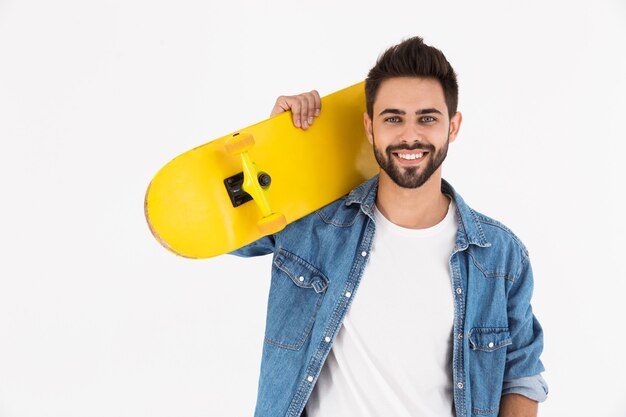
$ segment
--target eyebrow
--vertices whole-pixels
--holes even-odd
[[[387,114],[406,115],[406,112],[402,110],[390,108],[386,109],[385,109],[378,115],[381,116]],[[441,114],[443,113],[435,108],[427,108],[425,109],[421,109],[416,111],[415,114],[418,115],[430,114],[432,113]]]

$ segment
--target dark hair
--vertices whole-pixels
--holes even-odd
[[[365,82],[366,106],[368,116],[373,117],[373,106],[380,84],[387,79],[398,77],[420,77],[437,79],[442,86],[449,116],[450,118],[456,113],[458,101],[458,86],[454,70],[441,51],[424,43],[421,37],[413,37],[387,49],[378,59],[375,65],[369,72]]]

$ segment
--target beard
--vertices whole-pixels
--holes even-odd
[[[444,146],[438,150],[432,145],[417,142],[411,145],[405,144],[390,146],[386,148],[384,153],[377,148],[375,144],[375,138],[373,141],[373,146],[375,157],[381,169],[383,169],[395,184],[403,188],[410,188],[412,189],[420,187],[429,180],[433,173],[441,166],[447,155],[449,140],[449,136]],[[417,149],[428,152],[429,158],[425,165],[406,167],[401,166],[395,163],[393,153],[399,150],[417,150]]]

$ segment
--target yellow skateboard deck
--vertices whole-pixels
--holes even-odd
[[[145,197],[145,215],[153,235],[163,246],[178,255],[190,258],[207,258],[230,252],[269,234],[276,233],[286,225],[347,194],[350,190],[377,173],[378,167],[363,127],[363,115],[365,111],[364,87],[362,82],[322,98],[322,112],[307,131],[292,126],[291,112],[286,112],[183,153],[164,166],[151,181]]]

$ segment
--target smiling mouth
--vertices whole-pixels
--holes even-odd
[[[418,152],[409,152],[405,151],[403,152],[393,152],[392,154],[397,158],[404,161],[417,161],[422,160],[424,156],[428,154],[429,153],[424,151]]]

